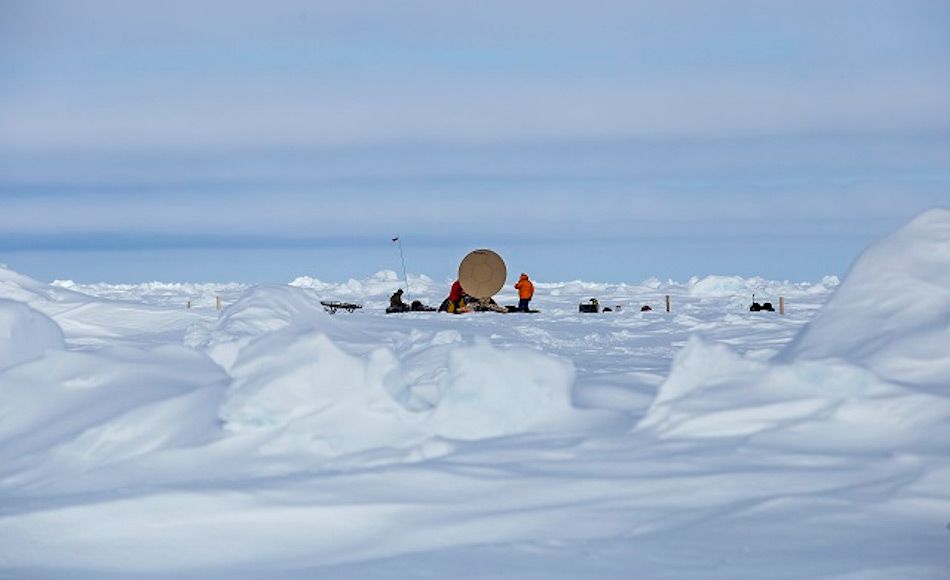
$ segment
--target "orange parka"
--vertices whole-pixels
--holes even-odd
[[[527,274],[521,274],[519,281],[513,287],[519,291],[519,299],[530,299],[533,297],[534,289],[533,283],[528,278]]]

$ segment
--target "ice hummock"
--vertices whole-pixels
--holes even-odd
[[[788,349],[785,356],[790,359],[810,359],[839,358],[867,367],[886,379],[903,383],[947,388],[950,376],[950,209],[933,209],[918,216],[903,228],[872,245],[855,261],[844,283]]]
[[[693,338],[677,357],[670,374],[638,428],[665,437],[742,437],[744,441],[803,449],[891,452],[905,448],[947,450],[950,430],[950,211],[938,209],[923,213],[900,230],[871,246],[855,263],[848,276],[817,315],[773,361],[764,362],[739,356],[727,347]]]
[[[295,286],[253,288],[227,309],[208,337],[207,348],[211,357],[228,370],[233,379],[230,395],[220,413],[226,429],[235,432],[251,430],[280,430],[288,446],[296,447],[305,440],[309,451],[333,455],[376,447],[408,447],[435,436],[465,439],[476,439],[527,432],[560,416],[579,413],[570,406],[574,367],[566,360],[521,347],[500,349],[485,341],[464,341],[458,333],[416,334],[409,348],[395,349],[383,347],[350,349],[345,345],[367,342],[367,337],[341,316],[330,316],[323,310],[315,293]]]

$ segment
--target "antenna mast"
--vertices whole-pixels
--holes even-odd
[[[398,234],[391,240],[396,243],[397,243],[399,250],[400,257],[404,278],[406,289],[406,293],[407,299],[411,300],[411,297],[409,285],[408,278],[400,236]]]

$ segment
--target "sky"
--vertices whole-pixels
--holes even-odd
[[[419,2],[183,2],[0,0],[0,262],[39,279],[127,282],[158,280],[284,282],[302,274],[335,281],[402,267],[392,237],[399,234],[409,271],[449,279],[468,250],[485,247],[501,252],[511,270],[529,272],[538,280],[638,281],[720,273],[806,281],[844,272],[863,247],[928,208],[950,203],[950,1],[781,2],[757,1]]]

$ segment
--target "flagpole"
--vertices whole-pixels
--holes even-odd
[[[398,235],[392,240],[396,242],[399,248],[401,263],[403,271],[406,288],[406,295],[408,300],[411,300],[411,297],[409,285],[407,272],[405,263],[403,250],[400,236]]]

